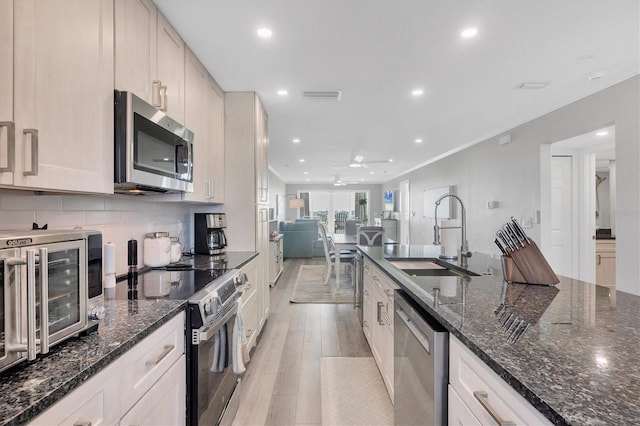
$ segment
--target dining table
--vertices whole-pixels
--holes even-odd
[[[339,287],[340,279],[340,250],[345,250],[356,251],[357,240],[355,235],[341,234],[332,234],[331,238],[335,247],[335,254],[336,252],[335,261],[336,287]]]

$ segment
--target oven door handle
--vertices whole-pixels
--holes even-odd
[[[220,329],[226,323],[237,313],[238,309],[238,303],[236,302],[230,310],[218,321],[209,327],[204,327],[197,330],[194,330],[197,334],[192,341],[193,344],[197,345],[201,342],[210,340]]]
[[[39,248],[40,278],[40,293],[41,297],[40,304],[40,353],[45,354],[49,352],[49,316],[48,307],[49,297],[48,274],[48,248]]]

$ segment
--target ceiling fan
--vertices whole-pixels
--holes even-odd
[[[355,155],[352,155],[349,162],[338,161],[328,160],[336,163],[341,163],[340,165],[332,166],[332,168],[337,169],[343,169],[347,167],[354,168],[366,168],[370,166],[368,165],[375,164],[382,164],[391,162],[391,160],[371,160],[365,161],[363,156],[359,154]]]

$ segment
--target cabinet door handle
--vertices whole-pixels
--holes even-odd
[[[75,426],[92,426],[92,422],[91,421],[79,420],[72,425]]]
[[[159,109],[165,112],[168,110],[168,103],[167,90],[167,86],[163,85],[160,88],[162,105]]]
[[[490,405],[488,400],[488,396],[487,392],[483,391],[474,391],[473,394],[476,399],[482,406],[485,410],[495,421],[499,426],[514,426],[517,424],[510,420],[503,420]]]
[[[162,85],[160,80],[156,80],[152,81],[152,98],[151,103],[153,107],[160,108],[162,107],[161,90]]]
[[[599,253],[597,256],[597,265],[600,265],[601,263],[601,256]]]
[[[151,360],[147,360],[145,363],[145,367],[151,367],[159,364],[175,347],[174,345],[165,345],[162,352],[156,358]]]
[[[38,129],[24,129],[23,132],[26,141],[27,134],[31,136],[31,167],[30,171],[24,171],[23,174],[25,176],[38,176]]]
[[[209,180],[209,191],[208,198],[210,199],[214,198],[215,194],[215,183],[213,180]]]
[[[13,172],[15,168],[15,123],[8,121],[0,122],[0,129],[4,127],[7,129],[7,167],[0,167],[0,172]]]
[[[384,304],[383,302],[377,302],[377,321],[379,325],[384,325],[381,318],[382,314],[381,309]]]

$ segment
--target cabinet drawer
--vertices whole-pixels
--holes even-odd
[[[120,411],[118,394],[120,379],[111,366],[109,366],[60,400],[29,423],[30,426],[41,425],[72,425],[78,423],[89,423],[93,425],[103,425],[116,424],[119,418]]]
[[[491,409],[504,421],[510,421],[517,425],[547,425],[551,424],[545,417],[465,346],[451,334],[450,339],[450,384],[481,424],[492,424],[496,423],[487,410]],[[484,399],[487,409],[481,404],[480,399]]]
[[[158,381],[155,386],[144,395],[127,413],[120,421],[120,425],[137,425],[141,426],[150,425],[184,425],[186,422],[186,369],[185,356],[181,355],[178,360],[170,368]]]
[[[123,356],[123,381],[121,389],[121,399],[123,408],[127,409],[132,401],[138,400],[184,353],[184,333],[185,315],[183,311],[174,318],[144,339]]]
[[[480,422],[462,400],[451,385],[448,385],[448,425],[455,426],[481,426]]]

